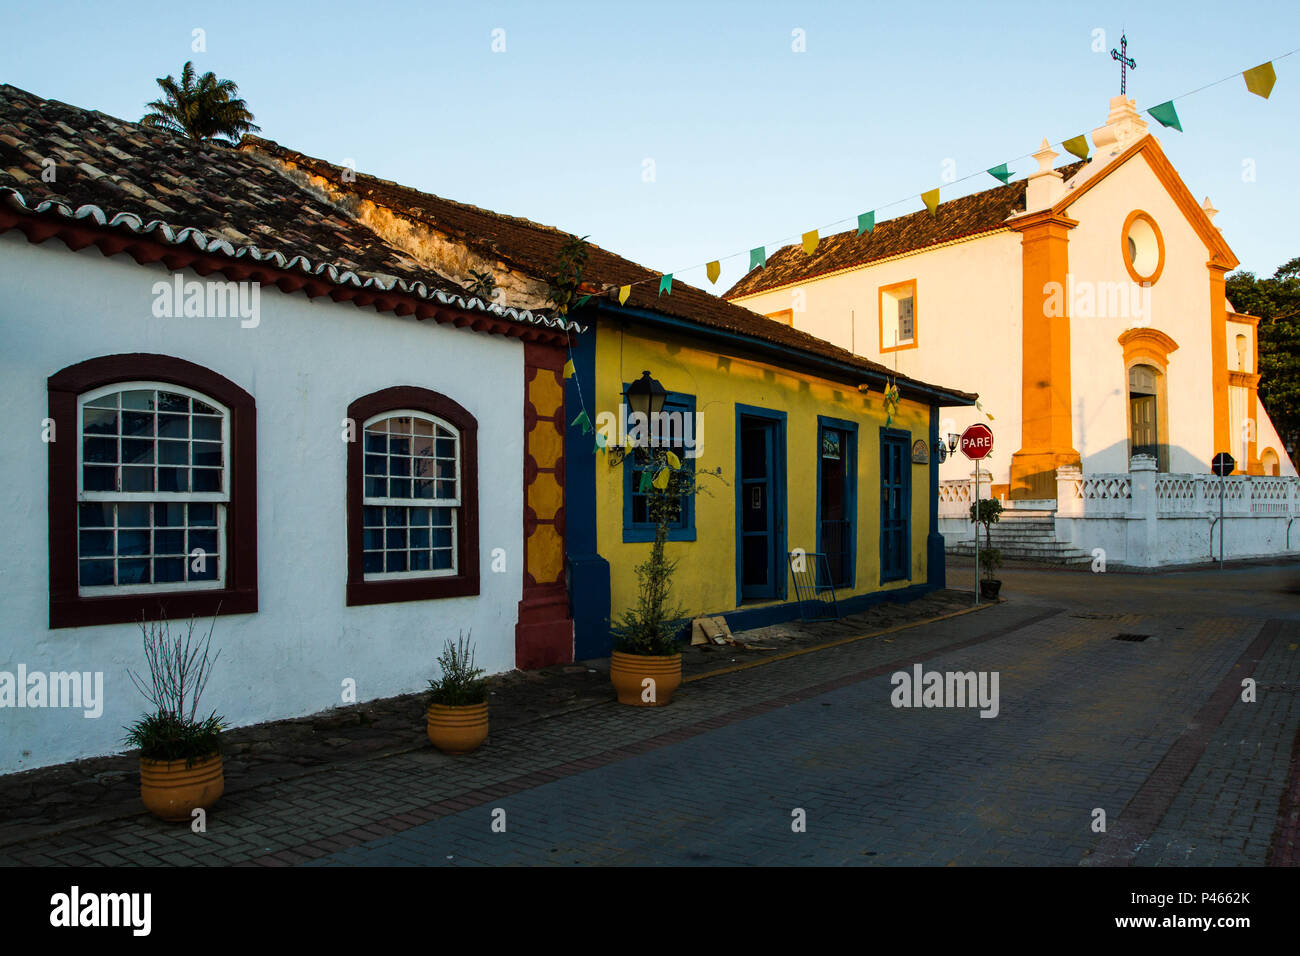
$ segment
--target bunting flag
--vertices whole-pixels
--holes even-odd
[[[570,359],[565,362],[563,369],[563,378],[566,380],[573,377],[576,373],[575,365],[572,359]]]
[[[585,409],[582,409],[571,423],[571,426],[581,428],[583,435],[591,432],[592,428],[590,420]]]
[[[595,447],[593,449],[593,454],[597,449],[604,454],[608,439],[603,431],[596,431],[594,438]]]
[[[975,403],[975,407],[980,411],[984,412],[984,413],[989,421],[994,421],[995,419],[993,415],[984,410],[981,403],[977,400]]]
[[[666,489],[670,478],[670,470],[667,468],[662,468],[652,481],[654,488],[662,491]]]
[[[803,234],[802,239],[802,246],[803,250],[806,254],[811,256],[815,251],[819,243],[818,230],[813,230]]]
[[[750,250],[750,264],[749,268],[751,271],[755,268],[765,268],[766,262],[766,258],[765,247],[760,246]]]
[[[1167,128],[1171,127],[1181,132],[1183,131],[1176,110],[1172,101],[1167,101],[1149,109],[1148,113],[1163,126]]]
[[[668,463],[674,470],[679,470],[681,467],[681,462],[678,456],[671,451],[666,451],[665,456]]]
[[[1004,163],[988,169],[987,172],[995,178],[1002,182],[1004,185],[1008,183],[1013,174],[1008,168],[1008,164]]]
[[[1072,154],[1082,159],[1087,160],[1090,150],[1089,146],[1087,142],[1086,135],[1081,134],[1061,142],[1062,147]]]
[[[706,269],[706,273],[708,278],[711,283],[716,283],[720,275],[720,262],[716,260],[707,264]]]
[[[1270,61],[1246,71],[1242,74],[1248,90],[1252,93],[1266,99],[1270,96],[1271,91],[1276,81],[1276,75],[1273,63]]]
[[[582,297],[575,303],[575,307],[580,307],[586,304],[586,303],[591,297],[590,293]]]
[[[651,476],[649,470],[643,470],[640,474],[640,479],[638,485],[638,493],[644,494],[650,490],[651,480]]]
[[[671,290],[673,278],[673,273],[667,273],[661,276],[658,293],[661,297],[666,292],[671,295]]]
[[[618,300],[620,305],[624,305],[630,296],[631,289],[631,285],[624,285],[619,288]]]
[[[921,198],[926,208],[932,217],[936,215],[936,211],[940,200],[940,191],[937,187],[921,194]]]
[[[872,211],[860,214],[857,218],[857,235],[860,236],[865,232],[869,233],[873,232],[875,225],[875,212]]]

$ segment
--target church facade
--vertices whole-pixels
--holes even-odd
[[[1158,472],[1205,475],[1216,452],[1229,451],[1237,462],[1236,474],[1295,476],[1295,468],[1258,397],[1257,318],[1236,313],[1224,295],[1225,275],[1239,263],[1218,227],[1210,200],[1196,201],[1130,99],[1112,98],[1107,122],[1091,134],[1096,150],[1088,160],[1054,168],[1055,154],[1045,142],[1034,156],[1040,166],[1030,177],[886,222],[859,236],[850,231],[824,239],[811,256],[794,246],[784,248],[728,291],[726,298],[911,376],[947,382],[980,395],[981,407],[952,410],[942,432],[959,432],[976,420],[988,421],[996,436],[993,454],[986,460],[994,495],[1022,505],[1056,506],[1058,468],[1093,473],[1128,473],[1133,455],[1151,456]],[[972,464],[960,455],[941,466],[944,480],[968,479]]]

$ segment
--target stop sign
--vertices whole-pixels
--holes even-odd
[[[969,459],[978,460],[987,456],[991,451],[993,444],[993,434],[990,428],[982,423],[977,423],[968,427],[962,434],[960,440],[960,449]]]

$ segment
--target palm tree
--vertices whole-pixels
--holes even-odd
[[[179,85],[171,75],[155,80],[165,96],[147,104],[151,111],[145,114],[140,121],[142,125],[165,130],[199,141],[212,141],[234,145],[244,133],[260,131],[260,127],[252,123],[253,117],[244,100],[238,97],[238,87],[233,81],[217,78],[211,71],[197,77],[191,60],[184,65]]]

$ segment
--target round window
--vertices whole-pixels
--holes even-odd
[[[1145,212],[1135,211],[1128,216],[1124,226],[1122,240],[1125,265],[1133,281],[1140,283],[1153,283],[1158,279],[1164,265],[1164,246],[1162,236],[1153,219]]]

